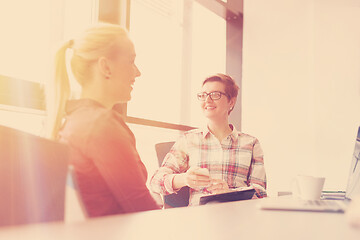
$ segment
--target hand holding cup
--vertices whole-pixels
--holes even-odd
[[[202,168],[194,166],[189,168],[185,175],[186,183],[186,185],[193,189],[198,190],[202,188],[210,186],[212,183],[212,181],[210,177],[209,170],[205,168]]]
[[[208,187],[207,188],[208,191],[213,194],[225,193],[231,191],[228,186],[227,182],[221,179],[212,179],[212,185]]]

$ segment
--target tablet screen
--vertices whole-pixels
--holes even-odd
[[[245,189],[247,190],[234,191],[225,193],[208,195],[206,196],[202,196],[200,199],[200,203],[198,204],[202,205],[206,204],[210,202],[225,202],[234,201],[247,200],[252,198],[255,192],[255,189]]]

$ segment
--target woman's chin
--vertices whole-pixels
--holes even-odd
[[[131,99],[131,95],[127,96],[120,97],[115,101],[118,103],[126,103],[130,101]]]
[[[228,117],[228,115],[224,116],[226,115],[220,115],[219,113],[215,113],[214,111],[214,113],[204,112],[204,117],[209,120],[212,121],[217,121],[215,122],[227,121]]]
[[[215,118],[216,116],[216,114],[212,112],[206,111],[205,110],[204,115],[205,117],[209,119]]]

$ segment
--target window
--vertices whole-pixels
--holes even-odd
[[[193,8],[193,18],[192,51],[191,84],[189,88],[191,96],[189,119],[187,121],[194,126],[199,126],[203,124],[205,120],[200,109],[196,94],[200,91],[203,80],[208,76],[217,73],[226,73],[226,21],[195,1],[194,3]]]
[[[128,104],[128,115],[143,118],[174,123],[180,123],[181,94],[182,68],[182,39],[183,31],[181,10],[183,1],[175,0],[164,1],[136,0],[131,1],[130,24],[130,32],[136,48],[137,56],[136,62],[142,74],[136,81],[132,95],[132,99]]]
[[[43,0],[24,1],[18,0],[6,1],[0,8],[0,28],[2,32],[1,36],[0,53],[0,74],[19,79],[42,83],[48,78],[49,74],[47,70],[49,67],[49,52],[51,39],[52,35],[50,29],[51,29],[52,5],[53,1]]]
[[[2,2],[0,6],[0,28],[2,32],[0,48],[0,124],[19,129],[36,134],[40,134],[42,130],[42,123],[45,116],[44,87],[52,78],[51,70],[53,66],[53,55],[54,47],[57,47],[59,42],[83,28],[96,19],[96,0],[54,0],[50,1],[46,0],[14,0],[10,1]]]
[[[204,123],[196,96],[201,87],[201,83],[206,76],[218,72],[225,72],[226,60],[226,21],[195,1],[191,0],[170,0],[166,1],[135,0],[131,1],[130,21],[130,31],[137,53],[137,64],[142,74],[136,81],[134,90],[132,94],[132,99],[128,104],[127,112],[130,116],[192,126],[198,126]]]

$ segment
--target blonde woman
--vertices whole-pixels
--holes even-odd
[[[58,51],[56,55],[55,84],[55,92],[52,99],[54,104],[48,111],[55,110],[50,116],[50,136],[68,144],[71,150],[71,162],[73,166],[81,197],[89,217],[93,217],[155,209],[159,208],[146,186],[147,172],[139,156],[135,146],[135,137],[124,121],[117,103],[125,103],[131,99],[131,93],[136,77],[140,76],[140,72],[134,61],[136,56],[134,46],[126,31],[118,25],[106,24],[99,24],[89,29],[78,39],[68,41]],[[68,73],[70,69],[66,69],[66,53],[68,49],[72,50],[71,67],[72,73],[81,87],[81,98],[76,100],[68,100],[70,93],[70,87]]]
[[[229,123],[229,116],[235,105],[239,88],[230,76],[222,74],[217,74],[204,79],[202,86],[202,90],[197,96],[204,115],[207,119],[207,123],[205,127],[201,129],[197,129],[186,132],[178,140],[167,155],[166,155],[161,168],[154,174],[151,180],[151,186],[154,192],[165,195],[174,193],[185,186],[190,187],[190,205],[198,205],[200,197],[205,194],[214,193],[221,193],[244,187],[254,187],[256,192],[253,198],[261,198],[266,196],[266,177],[263,158],[263,153],[258,140],[254,137],[244,133],[238,132],[234,126]]]

